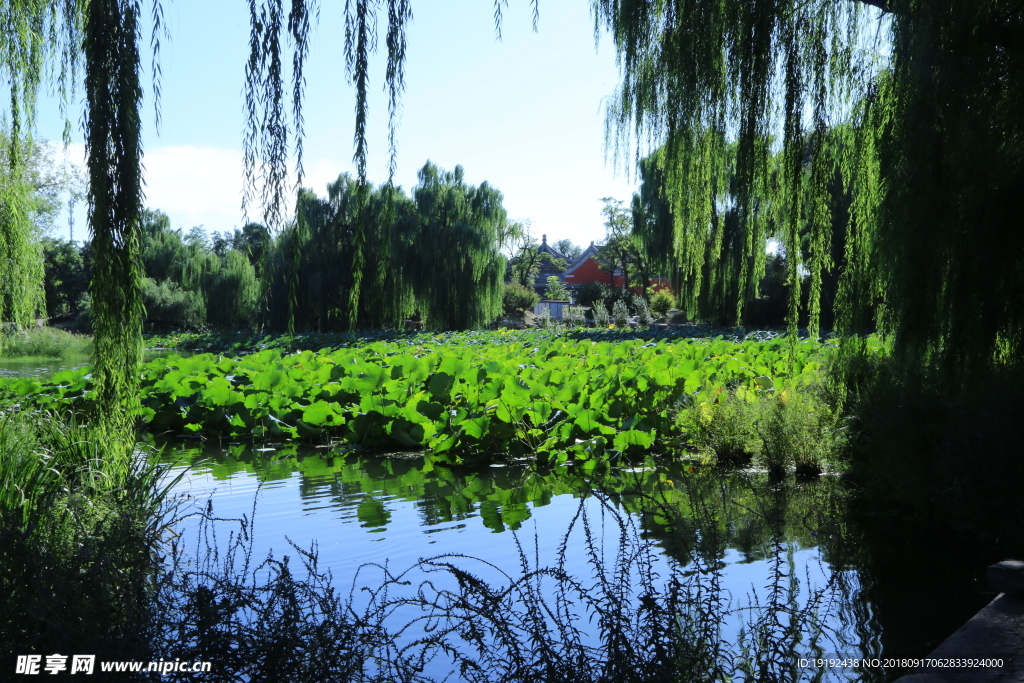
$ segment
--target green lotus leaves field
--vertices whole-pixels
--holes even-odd
[[[482,339],[479,334],[371,342],[359,347],[286,354],[275,348],[233,358],[217,354],[159,358],[141,366],[142,418],[151,432],[255,439],[342,440],[373,449],[425,451],[459,456],[479,454],[535,455],[550,462],[675,450],[685,443],[676,419],[679,408],[693,401],[715,403],[724,393],[752,399],[817,379],[827,345],[810,341],[729,341],[724,339],[610,340],[544,335],[491,333]],[[48,379],[0,379],[0,400],[39,410],[88,412],[91,388],[89,368],[59,372]]]

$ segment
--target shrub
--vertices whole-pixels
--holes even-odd
[[[606,298],[607,292],[610,288],[600,283],[594,282],[589,282],[581,285],[575,289],[574,296],[575,300],[582,306],[594,306],[597,302]]]
[[[610,323],[610,316],[603,300],[596,300],[593,305],[592,313],[596,328],[607,328]]]
[[[843,434],[840,428],[840,415],[816,396],[812,389],[799,392],[784,391],[777,396],[763,400],[761,418],[757,423],[757,430],[760,437],[763,464],[772,476],[780,477],[792,466],[797,476],[815,476],[821,473],[824,465],[841,447]]]
[[[578,306],[566,306],[563,311],[563,321],[567,327],[572,328],[583,327],[586,322],[585,314],[583,308]]]
[[[555,275],[547,277],[546,286],[546,298],[554,300],[568,300],[569,294],[564,282]]]
[[[629,312],[625,303],[621,298],[620,300],[615,301],[612,308],[611,317],[617,328],[623,328],[628,327],[629,323],[628,322]]]
[[[553,321],[550,312],[550,308],[544,307],[538,317],[538,325],[543,329],[552,329],[553,325]]]
[[[665,289],[661,289],[654,293],[650,300],[650,311],[659,317],[666,317],[669,311],[676,306],[676,300],[669,290]]]
[[[689,437],[699,448],[713,452],[719,464],[732,465],[748,465],[759,450],[758,434],[755,427],[759,406],[734,395],[719,403],[695,403],[681,413],[680,420]]]
[[[653,321],[651,314],[646,301],[641,297],[637,297],[635,310],[639,327],[644,328],[648,327]]]
[[[532,310],[540,300],[540,296],[532,288],[524,286],[516,281],[505,285],[503,296],[503,305],[504,313],[508,315],[517,311]]]
[[[716,403],[705,401],[691,406],[680,413],[680,423],[690,439],[700,448],[714,452],[719,464],[748,465],[752,460],[768,470],[770,476],[778,480],[791,470],[799,477],[815,476],[821,473],[826,462],[836,458],[844,444],[845,435],[841,427],[841,414],[819,398],[814,387],[797,392],[789,390],[751,400],[732,394]]]

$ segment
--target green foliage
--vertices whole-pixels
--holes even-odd
[[[206,298],[206,319],[213,325],[239,330],[254,328],[258,320],[260,292],[260,285],[257,280],[255,270],[250,261],[242,252],[233,249],[225,252],[220,259],[218,268],[206,274],[203,284],[203,292]]]
[[[142,218],[143,239],[141,257],[147,281],[143,283],[148,327],[164,329],[197,329],[207,325],[218,328],[246,329],[255,327],[259,320],[261,288],[253,258],[247,253],[262,246],[260,226],[245,226],[249,233],[236,231],[230,246],[220,235],[217,249],[200,226],[183,237],[181,230],[172,230],[169,218],[163,212],[146,210]],[[246,243],[250,237],[256,246]]]
[[[639,285],[645,289],[650,286],[650,268],[647,257],[640,249],[639,241],[634,233],[634,217],[629,209],[625,208],[622,201],[609,197],[603,197],[604,206],[602,213],[605,217],[606,236],[605,241],[595,258],[602,270],[609,274],[621,274],[624,281],[624,288],[628,289],[633,285]]]
[[[568,300],[569,294],[564,282],[557,275],[551,275],[546,280],[546,298],[556,300]]]
[[[505,260],[499,251],[499,234],[507,220],[500,192],[485,182],[476,187],[465,184],[462,166],[457,166],[453,172],[446,172],[428,162],[419,173],[419,183],[412,192],[419,219],[418,239],[414,240],[418,256],[409,262],[410,277],[429,324],[434,330],[481,328],[495,320],[501,312]]]
[[[651,189],[642,192],[637,213],[645,225],[662,225],[646,250],[663,263],[673,262],[676,281],[692,283],[692,289],[680,293],[688,315],[693,318],[702,283],[717,308],[730,301],[733,322],[741,317],[743,303],[754,298],[764,264],[764,246],[769,236],[778,236],[789,256],[790,326],[796,331],[801,233],[808,228],[812,327],[816,327],[821,273],[831,265],[829,187],[839,166],[852,172],[846,179],[854,186],[870,176],[872,161],[851,143],[849,130],[831,137],[828,123],[849,116],[850,102],[865,97],[877,75],[870,32],[878,27],[862,3],[817,1],[808,3],[786,1],[767,9],[739,0],[716,4],[697,4],[678,10],[634,2],[598,2],[599,21],[611,30],[619,54],[623,82],[608,116],[624,146],[635,132],[637,142],[653,140],[657,149],[642,172]],[[727,193],[736,199],[732,203],[720,200]]]
[[[83,44],[85,76],[89,218],[94,261],[91,288],[91,321],[94,333],[97,408],[112,437],[131,443],[130,429],[136,412],[138,392],[136,368],[141,358],[141,338],[143,313],[141,248],[142,148],[139,108],[142,101],[139,4],[128,0],[102,0],[90,3],[85,15]]]
[[[835,462],[844,444],[845,432],[842,427],[841,415],[816,396],[813,388],[802,391],[783,391],[776,399],[769,399],[763,407],[762,417],[757,426],[762,445],[761,451],[762,461],[770,472],[778,475],[792,468],[798,476],[816,476],[822,472],[826,463]]]
[[[177,284],[169,280],[159,283],[148,277],[143,280],[143,299],[146,312],[147,327],[161,329],[198,329],[203,327],[207,316],[203,299],[200,293],[181,289]]]
[[[607,308],[604,301],[599,299],[593,302],[592,315],[596,327],[601,328],[605,328],[612,322]]]
[[[594,306],[597,301],[602,300],[608,297],[611,288],[602,283],[593,282],[589,282],[581,285],[574,290],[574,299],[582,306]]]
[[[420,337],[401,342],[376,342],[339,351],[285,355],[271,349],[235,359],[210,355],[156,359],[142,367],[143,411],[151,431],[263,438],[342,439],[364,446],[385,449],[419,449],[462,456],[499,453],[528,454],[553,462],[671,448],[680,435],[675,422],[676,403],[722,392],[723,388],[755,390],[768,374],[779,388],[808,380],[818,374],[819,345],[799,343],[793,364],[786,359],[790,347],[785,341],[742,342],[679,340],[643,344],[642,340],[596,341],[554,335],[521,337],[510,332],[431,339]],[[45,382],[29,379],[0,381],[5,399],[48,409],[86,409],[92,380],[83,369],[61,372]]]
[[[30,357],[62,358],[67,359],[72,358],[85,359],[92,354],[92,341],[89,337],[52,328],[39,328],[33,327],[13,334],[5,334],[0,337],[0,356],[7,358]]]
[[[540,300],[540,297],[532,287],[524,286],[518,282],[512,282],[505,285],[503,296],[503,309],[506,315],[510,314],[516,311],[532,310]]]
[[[20,166],[0,165],[0,318],[26,325],[31,324],[35,316],[44,309],[45,297],[43,286],[42,252],[32,220],[34,193]]]
[[[560,270],[565,268],[567,264],[564,260],[554,257],[551,253],[541,250],[541,246],[531,231],[529,222],[517,224],[511,240],[511,257],[508,264],[508,276],[511,281],[519,283],[529,288],[541,283],[537,282],[537,276],[543,265],[549,265],[554,266]]]
[[[622,299],[618,299],[613,304],[611,314],[611,320],[618,328],[624,328],[628,326],[628,322],[629,312],[624,301]]]
[[[681,424],[691,440],[700,448],[712,451],[718,464],[745,466],[760,452],[756,423],[760,416],[759,403],[728,395],[724,401],[719,395],[717,402],[711,401],[694,402],[680,413]]]
[[[634,300],[637,320],[638,325],[642,328],[648,327],[653,321],[650,310],[646,301],[637,295]]]
[[[88,300],[88,288],[91,264],[88,259],[90,253],[86,250],[80,249],[72,242],[47,238],[42,242],[45,274],[44,284],[47,314],[50,318],[64,316],[75,317],[86,307]]]
[[[676,301],[670,290],[666,289],[660,289],[651,296],[650,303],[650,309],[652,313],[658,317],[666,317],[669,311],[676,306]]]
[[[752,462],[768,471],[771,477],[777,479],[792,471],[799,477],[817,476],[829,465],[835,466],[840,463],[847,436],[841,409],[822,400],[818,376],[805,375],[800,382],[791,383],[780,389],[775,379],[765,375],[754,379],[753,385],[702,397],[690,404],[680,415],[681,426],[699,447],[713,452],[719,464],[747,465]]]
[[[159,282],[170,280],[181,286],[185,264],[189,256],[189,251],[182,238],[181,231],[172,230],[170,218],[161,211],[146,210],[142,213],[141,220],[142,235],[141,258],[145,275]]]
[[[463,329],[486,326],[501,312],[503,259],[499,252],[501,233],[507,223],[499,192],[485,183],[475,188],[464,183],[461,166],[449,174],[428,163],[420,172],[420,180],[410,200],[400,189],[385,185],[374,189],[343,175],[328,187],[328,199],[320,199],[307,190],[300,193],[296,221],[281,233],[268,260],[270,323],[274,329],[312,329],[320,331],[348,329],[356,322],[363,327],[398,327],[417,310],[434,329]],[[365,285],[354,300],[357,267],[366,270]]]
[[[786,0],[771,6],[733,0],[679,6],[632,1],[596,3],[600,22],[610,30],[620,59],[622,85],[608,114],[621,146],[652,141],[655,149],[641,171],[649,187],[639,201],[645,224],[657,225],[647,251],[674,266],[676,280],[694,284],[681,300],[691,318],[702,279],[718,311],[725,300],[734,302],[734,319],[740,319],[744,303],[755,299],[768,237],[778,238],[786,255],[787,322],[795,330],[805,295],[808,326],[816,333],[823,302],[835,297],[839,328],[862,335],[877,321],[895,338],[894,353],[905,371],[917,372],[934,361],[954,384],[993,364],[998,348],[1007,344],[1021,354],[1024,307],[1013,293],[1022,290],[1022,230],[1013,197],[1021,195],[1024,124],[1015,111],[1024,89],[1014,37],[1020,26],[1011,0],[903,3]]]
[[[104,434],[41,414],[7,413],[0,425],[0,534],[5,539],[0,549],[0,582],[7,617],[0,625],[0,645],[9,651],[107,652],[112,657],[148,659],[151,609],[160,564],[155,559],[166,515],[173,515],[173,507],[163,507],[167,489],[177,481],[172,478],[163,480],[168,468],[129,457],[119,448],[105,446]]]
[[[570,329],[582,327],[586,324],[585,309],[579,306],[566,306],[563,310],[563,323]]]
[[[570,262],[575,260],[581,256],[584,250],[583,247],[574,243],[569,239],[562,239],[555,242],[554,245],[557,251],[565,256]]]

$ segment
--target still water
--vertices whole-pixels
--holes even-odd
[[[63,359],[36,359],[4,358],[0,361],[0,377],[46,377],[63,370],[78,368],[89,364],[88,359],[81,358]],[[177,355],[185,358],[196,354],[191,351],[160,349],[145,349],[143,358],[145,362],[154,358]]]
[[[944,609],[922,605],[916,624],[912,604],[928,586],[888,584],[881,592],[859,530],[847,517],[848,487],[834,477],[772,485],[759,473],[700,470],[680,463],[618,468],[587,476],[570,466],[540,471],[524,463],[468,467],[430,458],[407,456],[383,457],[281,444],[176,443],[166,446],[161,459],[178,463],[172,473],[188,470],[177,488],[195,507],[222,519],[254,519],[253,556],[297,556],[290,542],[301,548],[317,547],[321,569],[330,569],[339,590],[379,585],[386,573],[405,576],[412,590],[425,579],[436,589],[455,589],[454,578],[428,571],[430,558],[440,557],[494,586],[507,585],[531,570],[554,566],[599,592],[600,573],[630,575],[626,610],[641,610],[645,581],[680,577],[702,602],[699,619],[722,643],[719,658],[772,657],[784,680],[890,680],[901,672],[797,667],[797,659],[825,656],[855,658],[925,653],[985,601],[976,592],[948,593]],[[182,523],[184,545],[195,543],[195,520]],[[879,617],[909,595],[912,610]],[[598,643],[596,631],[583,618],[583,637]],[[623,560],[640,556],[645,548],[651,552],[648,564]],[[237,528],[236,522],[219,522],[223,529]],[[409,609],[394,617],[415,618]]]

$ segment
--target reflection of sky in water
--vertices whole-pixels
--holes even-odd
[[[331,476],[307,476],[297,473],[267,481],[260,488],[258,475],[240,470],[219,481],[201,471],[187,475],[177,489],[194,495],[197,507],[204,507],[212,491],[214,516],[224,518],[251,516],[256,502],[253,560],[260,561],[271,549],[276,558],[297,555],[285,538],[306,549],[318,543],[321,572],[329,568],[340,591],[346,595],[359,566],[371,563],[385,564],[394,575],[408,569],[422,559],[450,554],[464,554],[487,561],[492,567],[465,558],[456,562],[489,583],[507,583],[501,572],[517,578],[521,572],[521,551],[531,566],[553,566],[568,527],[580,511],[581,499],[569,494],[554,495],[546,505],[528,504],[530,515],[518,532],[497,532],[485,526],[479,515],[481,502],[473,502],[467,513],[453,513],[448,521],[439,520],[431,500],[412,501],[379,492],[366,493]],[[721,638],[735,643],[744,624],[754,617],[748,606],[754,594],[760,603],[768,601],[772,559],[752,559],[737,549],[729,548],[722,559],[720,576],[725,602],[731,606],[721,625]],[[781,571],[794,574],[799,583],[798,602],[805,602],[811,590],[827,588],[832,573],[816,548],[800,548],[792,544],[784,547]],[[583,501],[595,537],[605,539],[604,559],[610,567],[618,550],[616,522],[595,498]],[[594,584],[595,570],[589,562],[580,520],[567,543],[565,571],[588,584]],[[858,656],[854,624],[842,624],[834,614],[828,616],[826,606],[841,595],[828,594],[820,614],[848,643],[822,643],[823,652],[845,651],[848,656]],[[454,579],[415,571],[409,576],[414,586],[427,577],[442,587],[454,588]],[[375,585],[380,579],[379,569],[365,568],[359,572],[358,585]],[[183,524],[185,548],[194,548],[194,521]],[[664,578],[669,575],[668,559],[657,554],[653,569]],[[231,525],[219,526],[218,537],[225,540]],[[297,576],[305,574],[297,563],[292,564]],[[403,610],[397,615],[416,616],[415,611]],[[375,526],[360,520],[375,519]]]
[[[47,377],[58,371],[80,367],[86,364],[80,360],[69,362],[57,359],[49,360],[45,359],[25,360],[14,358],[0,360],[0,377]]]

